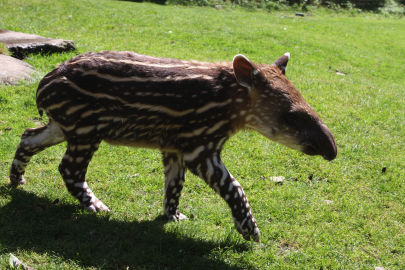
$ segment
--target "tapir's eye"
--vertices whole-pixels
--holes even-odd
[[[295,126],[296,122],[296,120],[294,116],[294,114],[290,113],[288,113],[283,116],[283,118],[284,122],[289,126]]]
[[[286,125],[292,127],[296,127],[296,128],[302,125],[305,120],[304,116],[299,112],[289,112],[283,115],[283,120]]]

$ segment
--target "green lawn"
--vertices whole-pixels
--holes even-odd
[[[48,56],[33,55],[25,60],[38,70],[34,82],[13,86],[0,86],[0,269],[7,269],[10,252],[35,269],[374,269],[377,265],[389,269],[405,269],[405,20],[364,13],[353,18],[348,12],[338,14],[324,10],[312,10],[312,16],[294,17],[294,11],[269,13],[260,11],[167,6],[126,1],[88,0],[78,1],[58,0],[0,0],[0,28],[74,40],[78,52]],[[231,61],[235,54],[242,53],[255,62],[270,63],[288,50],[291,54],[287,75],[333,132],[338,146],[338,158],[329,163],[318,157],[309,157],[272,142],[253,132],[240,132],[228,142],[223,153],[224,163],[245,189],[261,232],[261,244],[246,242],[234,229],[230,211],[222,200],[201,180],[188,173],[180,204],[183,213],[192,218],[178,223],[166,223],[163,215],[163,169],[159,151],[111,146],[103,143],[93,159],[87,176],[89,184],[97,196],[113,211],[109,214],[92,214],[81,209],[77,201],[68,194],[57,168],[65,149],[65,143],[48,149],[33,158],[26,171],[27,185],[14,190],[8,187],[8,171],[21,134],[27,127],[35,127],[39,117],[34,100],[36,88],[40,78],[60,63],[78,53],[102,50],[131,50],[148,55],[210,61]],[[286,176],[282,186],[270,181],[271,176]]]

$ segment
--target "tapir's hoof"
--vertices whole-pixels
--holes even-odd
[[[242,234],[243,238],[248,241],[252,240],[259,243],[260,241],[260,232],[258,228],[256,227],[251,234]]]
[[[177,222],[182,220],[186,220],[189,218],[183,214],[179,212],[175,213],[177,214],[171,215],[167,215],[168,220],[170,221]]]
[[[91,212],[110,212],[110,209],[100,200],[96,199],[96,200],[89,205],[90,206],[85,207],[86,209],[87,210]]]
[[[257,226],[257,224],[253,216],[250,215],[244,219],[240,222],[235,219],[234,220],[235,226],[238,232],[242,235],[244,239],[248,241],[252,240],[256,242],[260,242],[260,232]]]
[[[26,181],[23,175],[19,175],[18,177],[18,175],[10,174],[9,179],[10,177],[10,185],[14,188],[18,186],[18,185],[22,185],[26,184]]]

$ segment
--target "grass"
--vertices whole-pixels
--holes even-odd
[[[90,164],[88,180],[95,194],[113,210],[110,214],[85,213],[68,193],[56,168],[66,148],[63,144],[48,149],[34,157],[26,172],[27,185],[14,190],[8,188],[8,170],[21,134],[27,127],[35,127],[38,117],[34,99],[39,76],[35,83],[15,86],[0,86],[0,269],[7,269],[9,253],[14,253],[22,262],[39,269],[155,269],[372,269],[376,266],[392,269],[405,269],[405,97],[405,20],[365,13],[356,17],[343,13],[336,14],[325,10],[312,10],[312,16],[295,17],[293,12],[254,12],[241,9],[223,9],[165,6],[148,3],[98,0],[74,1],[29,0],[21,1],[2,0],[0,4],[0,28],[74,40],[79,51],[46,56],[32,55],[26,61],[37,69],[41,76],[77,53],[104,50],[132,50],[149,55],[211,61],[230,61],[235,54],[242,53],[257,62],[270,63],[287,50],[293,55],[286,73],[334,133],[338,146],[338,159],[329,163],[318,157],[309,157],[267,140],[256,133],[240,132],[227,143],[222,157],[228,168],[244,187],[261,230],[261,244],[246,243],[235,231],[229,210],[221,199],[200,180],[188,173],[180,207],[190,220],[178,223],[166,223],[162,217],[163,185],[163,172],[159,151],[102,145]],[[268,179],[280,175],[287,177],[283,185],[277,185]]]
[[[2,43],[0,43],[0,54],[6,55],[10,55],[10,54],[6,46]]]

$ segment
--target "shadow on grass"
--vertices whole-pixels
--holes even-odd
[[[230,240],[225,242],[217,242],[195,239],[183,236],[174,232],[165,232],[163,226],[166,221],[163,217],[150,221],[132,221],[128,222],[111,220],[105,215],[100,215],[78,211],[79,206],[73,205],[54,204],[50,201],[20,189],[12,189],[8,186],[0,185],[0,197],[11,198],[10,202],[0,209],[0,242],[5,252],[14,252],[18,250],[30,250],[40,254],[43,253],[54,254],[66,261],[73,261],[83,267],[95,267],[99,269],[125,269],[128,265],[132,269],[144,268],[155,269],[242,269],[254,268],[246,264],[240,267],[227,264],[219,258],[213,258],[212,253],[216,253],[221,245],[239,252],[250,250],[248,243],[235,243]]]

